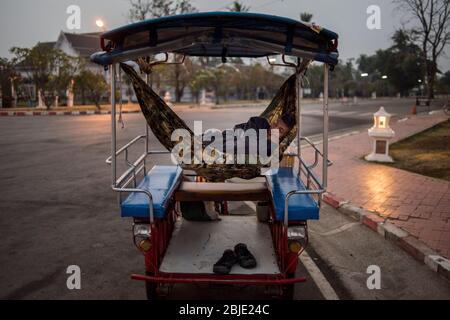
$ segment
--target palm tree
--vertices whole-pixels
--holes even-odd
[[[250,6],[245,6],[242,2],[238,1],[233,1],[232,5],[229,7],[227,8],[232,12],[248,12],[250,10]]]
[[[313,17],[313,14],[306,12],[304,12],[300,14],[300,20],[307,23],[310,23]]]

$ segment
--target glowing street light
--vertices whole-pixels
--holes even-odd
[[[385,79],[389,78],[388,77],[387,75],[384,75],[380,78]]]
[[[361,73],[361,77],[367,77],[368,75],[368,73]]]
[[[101,29],[105,28],[104,27],[104,21],[100,19],[97,19],[95,22],[97,27]]]

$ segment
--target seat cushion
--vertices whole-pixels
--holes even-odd
[[[163,218],[165,215],[169,201],[174,191],[178,186],[181,180],[182,174],[182,169],[177,166],[154,166],[137,187],[139,189],[143,189],[148,191],[152,194],[153,200],[153,210],[155,218]],[[147,195],[144,193],[133,192],[121,203],[121,213],[122,217],[149,218],[149,201]]]
[[[285,198],[288,193],[295,190],[306,190],[305,186],[294,171],[290,168],[279,168],[278,173],[271,175],[266,175],[267,184],[272,195],[276,219],[281,221],[284,220]],[[315,220],[319,219],[319,208],[318,204],[311,194],[295,194],[290,196],[288,205],[289,207],[289,220],[293,221],[313,219]]]

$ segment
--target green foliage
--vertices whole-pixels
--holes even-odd
[[[12,62],[5,58],[0,58],[0,85],[2,97],[2,103],[4,108],[8,107],[12,107],[14,104],[14,98],[12,95],[12,86],[16,84],[21,80],[19,74],[14,70],[14,66]]]
[[[98,109],[100,109],[100,103],[103,96],[108,92],[109,88],[107,84],[103,75],[98,73],[95,73],[89,70],[83,69],[75,78],[75,85],[76,91],[84,95],[86,91],[91,101],[95,104]]]
[[[244,2],[238,1],[233,1],[232,5],[229,7],[228,8],[229,11],[234,12],[247,12],[250,10],[250,6],[247,6],[242,3]]]
[[[424,70],[424,63],[420,49],[413,41],[410,33],[402,29],[396,31],[392,37],[393,45],[389,48],[385,50],[380,49],[372,56],[362,55],[357,59],[359,73],[368,73],[369,77],[363,80],[369,85],[365,86],[373,91],[383,86],[383,82],[387,82],[391,86],[394,91],[404,95],[417,86],[418,80],[423,78]],[[387,76],[387,79],[382,79],[383,74]]]
[[[311,23],[312,22],[313,14],[306,12],[304,12],[300,14],[300,20],[307,23]]]
[[[276,74],[259,63],[251,64],[245,64],[239,59],[232,63],[226,64],[222,64],[219,59],[212,58],[202,68],[198,65],[195,73],[189,84],[192,93],[195,97],[202,89],[206,89],[215,91],[216,104],[220,103],[222,97],[226,101],[231,95],[240,100],[254,100],[259,99],[258,93],[263,95],[266,98],[271,98],[276,92],[284,80],[283,76]]]
[[[443,93],[450,94],[450,71],[445,72],[443,75],[439,80],[438,83],[438,89],[440,93]]]
[[[445,53],[445,49],[450,43],[450,0],[395,0],[399,8],[402,12],[408,18],[413,36],[412,39],[420,48],[425,71],[424,75],[427,79],[426,84],[428,97],[433,99],[436,80],[436,76],[439,72],[438,67],[438,58]]]
[[[187,0],[129,0],[130,4],[130,8],[128,14],[130,21],[142,21],[151,18],[155,18],[180,14],[191,12],[195,12],[196,8],[191,4],[191,1]]]
[[[78,71],[82,64],[80,59],[69,56],[57,49],[49,48],[38,43],[34,48],[23,48],[15,47],[11,49],[11,53],[14,55],[13,64],[22,66],[28,74],[28,78],[36,85],[37,92],[41,92],[45,104],[48,110],[57,96],[68,88],[71,80]]]

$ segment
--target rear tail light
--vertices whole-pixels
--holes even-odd
[[[307,229],[307,225],[298,225],[296,226],[289,226],[288,229],[287,233],[288,237],[288,247],[290,252],[297,254],[303,250],[306,246],[308,241]]]
[[[149,251],[150,250],[152,246],[151,241],[151,233],[150,224],[140,223],[139,224],[135,223],[134,225],[133,223],[133,240],[135,244],[135,245],[140,251],[145,252]]]

